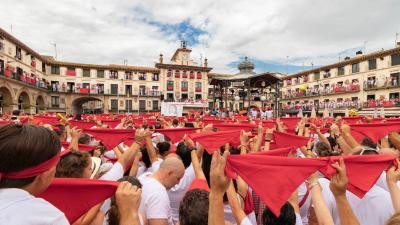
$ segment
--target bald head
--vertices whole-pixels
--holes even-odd
[[[183,177],[185,170],[184,166],[182,162],[179,158],[175,157],[167,157],[160,165],[160,169],[156,171],[155,176],[166,188],[167,189],[169,189],[178,184],[181,178]]]
[[[176,156],[177,157],[167,157],[160,165],[160,169],[170,170],[180,172],[185,170],[184,166],[181,160]]]

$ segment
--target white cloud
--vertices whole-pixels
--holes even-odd
[[[329,1],[307,0],[240,0],[234,1],[222,0],[218,1],[210,0],[197,1],[193,0],[148,0],[144,1],[118,0],[90,0],[86,1],[70,0],[47,1],[43,0],[1,0],[0,26],[8,31],[12,23],[14,35],[40,53],[53,55],[54,51],[51,43],[57,43],[59,60],[63,60],[93,63],[122,63],[125,58],[133,65],[153,66],[161,51],[168,59],[179,44],[178,35],[171,33],[161,33],[159,27],[151,24],[147,21],[173,25],[187,20],[193,27],[207,32],[198,36],[199,44],[193,46],[193,58],[198,61],[201,54],[208,57],[210,66],[219,72],[236,72],[235,68],[228,68],[227,64],[245,55],[260,60],[271,60],[279,62],[286,62],[286,56],[290,56],[289,62],[298,65],[310,65],[311,61],[317,66],[338,60],[338,52],[360,46],[367,40],[367,51],[394,46],[395,33],[400,31],[400,2],[396,0],[368,1],[358,0],[333,0]]]

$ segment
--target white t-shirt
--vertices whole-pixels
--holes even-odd
[[[153,219],[166,219],[170,225],[173,225],[171,210],[169,199],[166,188],[157,180],[150,176],[153,174],[148,172],[138,178],[142,185],[142,197],[139,209],[139,212],[145,215],[148,220]]]
[[[69,224],[63,212],[62,212],[48,202],[41,198],[36,198],[26,191],[21,189],[15,188],[8,188],[4,189],[0,189],[0,224],[25,225],[65,225]]]
[[[99,178],[99,180],[105,180],[116,181],[122,178],[124,174],[124,169],[122,165],[118,162],[116,162],[109,171],[104,174],[104,175]]]
[[[168,191],[168,194],[170,202],[173,221],[176,223],[180,222],[179,221],[179,207],[180,203],[184,196],[188,188],[192,182],[195,178],[195,174],[194,169],[192,164],[187,168],[186,169],[184,175],[178,184],[176,185]]]
[[[146,172],[150,172],[153,173],[159,169],[161,164],[163,161],[163,159],[159,158],[158,157],[157,161],[156,161],[148,168]]]
[[[376,185],[374,185],[366,194],[362,199],[359,198],[347,190],[346,196],[349,203],[352,209],[360,224],[365,225],[380,225],[385,223],[394,213],[390,195],[389,193]],[[324,178],[320,178],[319,181],[323,189],[322,193],[328,207],[330,211],[335,224],[340,225],[340,221],[338,213],[336,209],[336,204],[335,199],[329,188],[330,181]]]

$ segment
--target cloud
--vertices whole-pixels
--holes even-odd
[[[206,56],[209,60],[209,65],[214,68],[214,72],[237,72],[234,64],[245,55],[254,60],[258,71],[277,69],[281,72],[301,70],[303,66],[320,65],[336,62],[341,57],[354,55],[355,51],[366,47],[367,53],[382,48],[390,48],[394,46],[395,33],[400,31],[400,2],[396,0],[366,1],[360,0],[332,0],[328,1],[308,0],[239,0],[235,1],[221,0],[205,0],[201,1],[187,0],[148,0],[144,1],[134,0],[90,0],[84,1],[70,0],[47,1],[43,0],[3,0],[0,18],[0,26],[7,30],[13,24],[13,35],[40,53],[54,55],[53,43],[57,43],[58,59],[63,60],[93,63],[123,63],[123,59],[128,59],[128,64],[137,65],[153,66],[160,52],[167,57],[171,56],[183,38],[189,41],[193,59],[198,61]]]

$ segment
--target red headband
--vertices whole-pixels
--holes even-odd
[[[23,170],[9,173],[4,173],[0,172],[0,181],[1,179],[2,178],[10,178],[17,179],[33,177],[38,175],[48,170],[54,166],[58,164],[60,157],[60,152],[53,157],[48,160],[41,163],[35,166],[24,169]]]

